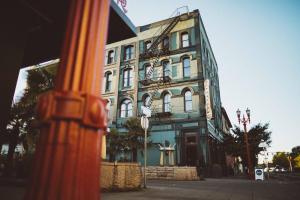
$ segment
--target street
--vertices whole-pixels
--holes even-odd
[[[282,181],[274,180],[262,182],[258,182],[239,179],[207,179],[204,181],[189,181],[191,182],[183,181],[149,181],[148,189],[139,192],[119,193],[103,193],[103,200],[117,200],[122,199],[127,200],[154,200],[170,199],[183,200],[192,200],[196,199],[203,200],[269,200],[294,200],[299,199],[300,193],[299,189],[300,185],[300,182]]]
[[[261,182],[250,181],[243,179],[207,179],[203,181],[148,181],[148,188],[133,192],[119,192],[109,193],[111,192],[102,193],[102,200],[164,200],[192,200],[196,199],[203,200],[270,200],[294,200],[299,199],[300,193],[300,181],[287,181],[273,180]],[[1,200],[20,200],[24,194],[24,188],[20,187],[8,187],[0,186],[0,192]]]

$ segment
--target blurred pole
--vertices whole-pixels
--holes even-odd
[[[40,97],[38,105],[38,116],[41,122],[41,129],[40,140],[36,152],[30,184],[26,194],[25,199],[30,200],[55,200],[59,199],[68,200],[100,200],[100,179],[101,135],[106,129],[106,118],[105,101],[102,100],[99,95],[101,88],[103,74],[104,56],[104,51],[107,35],[110,1],[104,0],[71,0],[64,42],[54,90]]]

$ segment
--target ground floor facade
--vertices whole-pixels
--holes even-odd
[[[225,155],[221,147],[222,141],[221,132],[217,138],[215,132],[211,133],[208,124],[210,123],[205,119],[189,119],[177,121],[166,120],[162,121],[152,121],[149,131],[151,143],[148,149],[147,165],[152,166],[168,166],[172,165],[183,166],[197,166],[205,168],[214,164],[223,164],[223,160],[225,160]],[[144,163],[144,158],[143,154],[138,154],[138,162]]]

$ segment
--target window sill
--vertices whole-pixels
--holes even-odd
[[[127,86],[129,87],[122,87],[122,90],[130,90],[134,88],[131,86]]]
[[[129,62],[135,60],[135,58],[131,58],[126,60],[125,59],[121,62]]]
[[[104,66],[110,66],[116,64],[116,62],[113,62],[111,63],[108,64],[108,63]]]

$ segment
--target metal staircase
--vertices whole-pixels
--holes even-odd
[[[184,7],[177,8],[169,18],[173,18],[167,26],[165,25],[165,24],[161,26],[161,30],[160,28],[157,33],[155,33],[153,37],[159,36],[153,41],[153,42],[149,48],[145,50],[145,53],[141,55],[141,58],[148,58],[152,59],[152,63],[150,71],[146,74],[145,79],[140,81],[145,86],[150,84],[155,83],[155,85],[154,89],[150,94],[151,101],[147,104],[155,113],[155,109],[152,108],[153,99],[159,90],[159,89],[167,87],[168,83],[169,85],[171,81],[171,76],[169,75],[166,77],[158,77],[158,81],[150,81],[153,73],[154,72],[154,68],[159,62],[159,58],[164,55],[165,51],[158,48],[159,44],[163,42],[163,40],[170,32],[176,25],[180,20],[180,15],[183,13],[180,13],[180,9],[185,8],[188,14],[188,7],[186,6],[182,6]],[[162,28],[165,27],[166,26],[166,28]]]
[[[149,49],[146,49],[145,54],[149,54],[151,52],[155,53],[156,51],[157,53],[158,47],[158,46],[168,34],[175,26],[180,20],[180,16],[176,16],[171,22],[156,39],[152,44]]]

